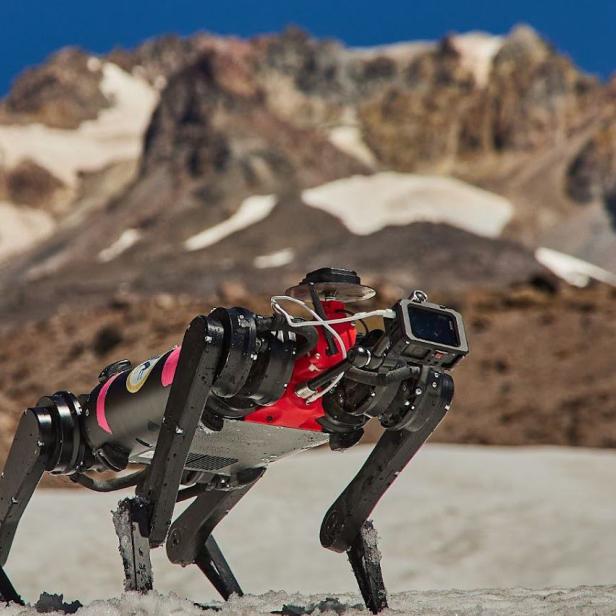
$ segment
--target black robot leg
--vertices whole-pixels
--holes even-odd
[[[130,590],[146,591],[152,589],[152,577],[149,549],[160,546],[165,540],[171,522],[188,453],[213,383],[221,354],[224,331],[221,325],[202,315],[193,319],[184,336],[175,376],[163,416],[162,424],[151,464],[142,483],[137,486],[137,497],[123,500],[114,514],[114,522],[119,539],[125,574],[125,589]]]
[[[367,607],[375,614],[387,607],[387,596],[380,569],[380,555],[378,551],[375,532],[371,523],[367,523],[367,519],[382,496],[436,428],[448,410],[453,396],[453,381],[449,375],[443,374],[437,379],[430,379],[428,387],[414,413],[415,420],[409,422],[404,429],[386,430],[357,474],[328,511],[322,523],[320,537],[323,546],[334,551],[347,553]]]
[[[239,485],[231,489],[224,488],[208,490],[199,495],[195,500],[172,525],[166,545],[168,556],[171,562],[185,566],[191,564],[197,565],[225,600],[233,594],[243,595],[242,590],[211,533],[218,524],[250,489],[265,472],[264,467],[244,470],[239,477]]]

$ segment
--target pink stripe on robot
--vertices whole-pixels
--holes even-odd
[[[172,384],[175,374],[179,357],[180,351],[180,347],[176,347],[168,356],[163,367],[161,375],[161,382],[164,388]]]
[[[99,392],[96,405],[96,412],[97,422],[100,428],[111,435],[112,431],[107,421],[105,411],[105,401],[109,388],[114,381],[122,373],[117,373],[106,381]]]

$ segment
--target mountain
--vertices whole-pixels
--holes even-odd
[[[456,304],[474,306],[484,292],[501,298],[486,300],[505,344],[515,348],[517,326],[530,328],[522,354],[537,375],[519,374],[546,392],[542,402],[556,437],[532,430],[529,401],[522,395],[503,396],[511,373],[499,372],[491,338],[480,335],[485,314],[473,320],[470,333],[479,333],[471,379],[490,374],[490,388],[468,387],[469,405],[478,403],[482,412],[465,427],[454,423],[444,438],[481,442],[561,442],[596,445],[612,443],[611,435],[569,433],[558,421],[558,401],[597,419],[588,383],[579,385],[576,402],[552,396],[557,380],[544,380],[535,368],[560,362],[549,337],[536,349],[532,341],[555,332],[547,325],[553,313],[543,303],[562,306],[572,327],[582,328],[579,313],[610,332],[610,291],[570,289],[597,280],[612,286],[616,279],[616,85],[588,76],[529,27],[521,26],[503,37],[483,33],[451,34],[436,42],[408,42],[372,48],[348,48],[335,41],[316,39],[296,28],[247,40],[208,34],[156,38],[134,49],[95,55],[79,49],[64,49],[19,76],[0,106],[0,329],[6,349],[0,408],[14,408],[56,381],[42,347],[57,343],[70,377],[80,384],[86,376],[71,359],[86,353],[89,380],[97,362],[123,350],[148,355],[163,338],[155,336],[157,317],[147,315],[152,302],[191,307],[240,302],[267,307],[264,297],[296,283],[306,271],[325,265],[352,266],[389,301],[419,287]],[[493,413],[494,424],[482,422],[495,404],[516,408],[513,420],[505,407]],[[74,320],[93,320],[79,337]],[[536,298],[529,305],[517,303],[520,292]],[[587,356],[587,370],[606,368]],[[110,309],[117,320],[110,326],[103,316]],[[134,343],[137,335],[148,336],[148,345]],[[180,324],[163,341],[182,334]],[[566,344],[582,340],[577,331]]]
[[[19,77],[0,107],[1,209],[5,231],[0,236],[2,315],[40,313],[76,294],[92,302],[121,285],[137,292],[212,293],[228,279],[242,279],[254,291],[267,291],[275,284],[291,284],[308,268],[334,262],[356,267],[370,279],[440,289],[506,286],[549,274],[533,256],[541,244],[613,269],[611,202],[615,179],[613,132],[616,125],[614,88],[584,74],[528,27],[520,27],[503,37],[477,33],[448,36],[436,43],[411,43],[352,50],[334,41],[314,39],[297,28],[248,40],[200,34],[184,39],[169,37],[152,40],[133,50],[116,50],[102,57],[67,48]],[[196,238],[218,224],[211,237],[221,238],[201,245]]]

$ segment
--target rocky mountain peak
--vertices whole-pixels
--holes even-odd
[[[89,54],[77,48],[65,48],[54,54],[42,65],[27,69],[16,79],[8,95],[0,104],[0,124],[38,122],[54,128],[77,128],[83,121],[96,118],[99,112],[111,104],[99,87],[102,77],[101,62]]]
[[[255,190],[282,190],[281,186],[308,185],[317,181],[364,170],[363,166],[347,158],[315,130],[293,126],[268,106],[266,94],[257,77],[256,54],[249,48],[243,47],[230,54],[229,49],[210,49],[171,78],[152,119],[145,138],[142,172],[146,174],[160,164],[171,166],[176,177],[180,174],[200,183],[210,183],[214,177],[236,191],[245,186]],[[322,161],[329,156],[333,164],[327,169],[323,168]]]
[[[0,173],[0,199],[15,221],[44,210],[53,212],[24,253],[1,273],[0,284],[48,280],[50,294],[62,293],[54,276],[59,273],[65,290],[85,279],[112,286],[127,277],[141,290],[190,290],[205,255],[209,263],[206,289],[232,276],[269,281],[283,274],[294,279],[299,263],[344,262],[364,267],[369,273],[389,276],[400,286],[428,280],[431,285],[504,285],[545,273],[532,252],[549,230],[558,229],[556,249],[572,235],[559,227],[583,210],[577,202],[586,199],[603,216],[602,203],[613,193],[613,90],[582,72],[531,29],[521,26],[504,37],[478,32],[448,35],[434,43],[404,43],[361,49],[347,48],[337,41],[317,39],[297,28],[248,40],[204,34],[153,39],[132,50],[116,50],[99,59],[75,50],[65,50],[25,76],[1,107],[13,109],[10,122],[0,125],[0,144],[10,154]],[[31,100],[28,130],[48,115],[56,96],[79,108],[86,95],[58,94],[83,73],[83,83],[101,98],[74,114],[72,132],[16,131],[15,105]],[[596,237],[597,218],[584,221],[584,237]],[[39,157],[41,138],[59,156]],[[72,199],[59,208],[48,205],[67,192]],[[599,264],[604,265],[611,253],[606,240]],[[43,243],[39,238],[51,228],[58,231]]]

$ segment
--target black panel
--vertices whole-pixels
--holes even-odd
[[[238,459],[233,458],[209,455],[202,455],[193,453],[189,453],[185,467],[185,468],[190,470],[213,471],[222,469],[238,462]]]

